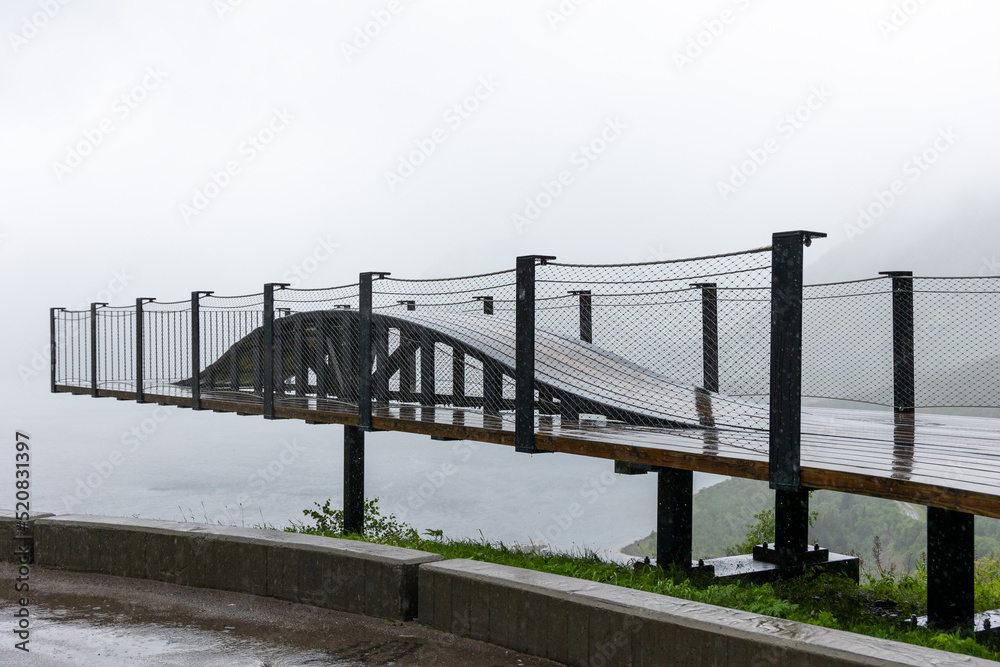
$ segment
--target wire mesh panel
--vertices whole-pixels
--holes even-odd
[[[841,400],[893,407],[893,281],[889,276],[856,281],[805,286],[803,290],[803,364],[802,391],[804,397]]]
[[[275,291],[274,350],[275,405],[335,408],[339,412],[356,412],[359,395],[359,285],[355,284],[319,289],[283,289]]]
[[[1000,277],[980,278],[913,278],[915,403],[917,408],[1000,408]]]
[[[124,391],[134,391],[136,378],[136,310],[134,306],[120,307],[105,306],[97,309],[97,384],[100,389],[106,389]]]
[[[191,301],[163,302],[153,301],[144,305],[143,316],[144,393],[157,395],[189,395],[192,372],[191,353]]]
[[[445,405],[480,410],[490,418],[481,423],[487,428],[498,429],[511,428],[514,393],[514,372],[515,272],[511,270],[480,275],[445,279],[406,280],[384,277],[373,282],[373,334],[375,359],[373,397],[377,403],[389,401],[422,406]],[[425,420],[426,415],[410,410],[401,410],[392,416]]]
[[[223,397],[228,400],[258,403],[262,401],[263,387],[263,358],[261,329],[263,322],[263,294],[258,293],[238,296],[205,295],[199,298],[199,377],[201,392]],[[190,367],[185,377],[191,378]]]
[[[54,314],[55,320],[56,367],[55,376],[57,385],[76,387],[91,387],[90,345],[91,319],[89,311],[56,310]]]
[[[767,427],[767,406],[763,401],[728,395],[726,389],[766,398],[768,393],[770,249],[687,260],[620,265],[580,265],[546,262],[536,268],[535,386],[540,414],[558,414],[565,425],[585,415],[597,415],[629,425],[672,428],[682,435],[704,438],[703,427],[731,429],[738,440],[740,430],[758,447]]]

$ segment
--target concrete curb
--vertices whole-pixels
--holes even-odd
[[[35,520],[35,561],[40,565],[68,570],[156,580],[182,585],[247,593],[394,620],[410,620],[417,615],[418,565],[440,560],[441,556],[413,550],[353,541],[275,531],[190,523],[81,515],[69,515]]]
[[[419,621],[437,629],[575,666],[600,667],[626,666],[709,665],[740,667],[904,667],[997,665],[991,661],[895,642],[594,582],[477,561],[449,560],[420,566]]]
[[[33,563],[32,549],[34,524],[35,520],[53,516],[51,513],[43,513],[31,514],[31,518],[22,522],[19,528],[15,511],[5,510],[0,510],[0,561],[15,562],[22,563],[22,558],[14,551],[20,547],[28,546],[28,562]]]

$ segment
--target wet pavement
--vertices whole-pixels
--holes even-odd
[[[185,587],[149,581],[73,573],[32,566],[30,574],[31,604],[30,654],[14,648],[17,637],[12,633],[15,607],[14,567],[7,563],[0,565],[0,665],[76,666],[81,665],[181,665],[278,667],[308,665],[429,667],[466,665],[485,666],[552,666],[556,663],[511,652],[502,648],[433,631],[413,623],[390,622],[251,595]]]

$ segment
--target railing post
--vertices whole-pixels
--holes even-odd
[[[200,352],[201,348],[200,323],[200,297],[211,295],[212,291],[192,291],[191,296],[191,341],[192,385],[191,408],[195,410],[201,410],[200,382],[201,362]]]
[[[693,475],[692,471],[666,468],[659,468],[657,474],[657,509],[656,552],[657,564],[660,568],[675,565],[687,568],[692,565],[692,533]]]
[[[802,310],[804,246],[810,245],[813,238],[824,238],[826,234],[804,231],[774,233],[772,243],[771,332],[770,361],[769,486],[776,491],[775,524],[775,551],[781,559],[806,552],[808,541],[808,490],[802,490],[800,465],[801,431]]]
[[[364,489],[365,455],[364,447],[365,443],[365,431],[358,427],[344,425],[344,453],[343,524],[345,534],[361,534],[364,530],[364,507],[365,493]]]
[[[481,301],[483,306],[483,314],[488,315],[494,315],[494,300],[493,296],[485,295],[483,296],[476,296],[472,298],[477,301]]]
[[[702,289],[702,324],[703,388],[711,392],[719,392],[718,333],[717,283],[695,283],[690,286]]]
[[[65,311],[65,308],[59,307],[50,308],[50,389],[51,393],[56,393],[57,381],[57,364],[58,360],[57,345],[56,311]]]
[[[374,379],[375,397],[381,399],[383,390],[387,395],[388,387],[388,378],[385,373],[388,343],[386,330],[385,351],[382,350],[381,332],[373,332],[373,277],[383,278],[391,274],[387,272],[366,272],[359,275],[359,349],[358,362],[359,384],[359,410],[358,427],[363,430],[372,430],[372,420],[373,378],[372,374],[373,354],[373,342],[379,345],[377,375]]]
[[[145,403],[144,385],[145,379],[144,348],[144,303],[153,301],[154,299],[141,297],[136,299],[136,308],[135,351],[136,357],[135,361],[136,367],[136,399],[137,403]]]
[[[579,296],[579,318],[580,340],[589,343],[593,343],[592,332],[592,292],[589,290],[575,290],[568,293]]]
[[[421,406],[434,406],[436,402],[436,371],[435,344],[431,338],[427,329],[422,328],[420,338],[420,358],[421,362],[420,379],[421,386],[420,399]]]
[[[98,343],[97,338],[98,334],[97,315],[98,308],[109,304],[101,302],[96,302],[90,304],[90,360],[91,382],[91,397],[98,397]]]
[[[889,271],[879,273],[892,278],[893,306],[893,365],[894,413],[898,416],[914,414],[915,399],[914,344],[913,275],[911,271]]]
[[[264,285],[263,306],[262,350],[263,360],[263,407],[265,419],[274,419],[274,393],[275,373],[274,350],[274,292],[275,288],[281,289],[290,285],[283,283],[269,283]]]
[[[302,397],[306,395],[308,376],[307,365],[304,352],[304,335],[305,321],[303,315],[300,313],[294,324],[293,333],[293,350],[295,385],[295,396]]]
[[[536,453],[534,434],[535,389],[534,384],[535,350],[535,268],[538,263],[544,264],[556,258],[552,256],[531,255],[518,257],[516,267],[516,336],[515,361],[515,451],[526,453]]]

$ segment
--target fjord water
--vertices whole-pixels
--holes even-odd
[[[249,417],[65,395],[38,395],[32,401],[16,400],[20,408],[5,415],[5,430],[26,430],[32,441],[32,508],[33,512],[80,513],[254,526],[264,524],[281,528],[304,518],[301,511],[332,498],[331,507],[340,508],[342,493],[342,427]],[[655,527],[656,475],[615,476],[612,462],[560,454],[518,455],[509,447],[470,442],[435,442],[424,436],[387,432],[368,434],[366,452],[366,497],[378,497],[384,513],[392,513],[420,530],[443,530],[445,536],[552,545],[562,551],[587,548],[612,554],[630,541],[648,535]],[[721,478],[695,474],[696,490]]]

